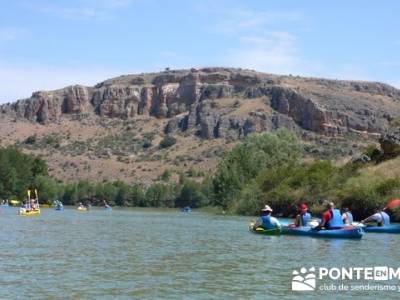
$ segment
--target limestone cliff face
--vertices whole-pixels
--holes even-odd
[[[31,98],[0,106],[0,110],[3,116],[10,116],[20,119],[26,119],[44,124],[57,121],[65,115],[76,114],[84,116],[90,114],[113,118],[132,119],[139,115],[146,115],[158,118],[168,118],[169,122],[165,129],[168,134],[177,131],[190,131],[204,138],[222,138],[237,139],[254,132],[262,132],[281,127],[286,127],[292,130],[304,130],[327,135],[333,135],[354,130],[380,133],[386,130],[391,119],[400,115],[400,91],[390,86],[379,83],[331,80],[271,75],[248,70],[220,68],[199,69],[168,71],[157,73],[122,76],[105,81],[93,87],[88,87],[77,85],[54,91],[42,91],[33,93]],[[227,99],[235,100],[229,105],[223,105]]]

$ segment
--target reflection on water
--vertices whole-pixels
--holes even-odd
[[[99,209],[84,214],[70,208],[61,213],[44,208],[40,217],[17,217],[15,208],[3,209],[0,215],[0,252],[0,299],[23,299],[29,297],[36,299],[70,298],[103,299],[161,298],[166,299],[215,299],[238,298],[265,299],[296,299],[300,295],[291,291],[292,271],[303,266],[308,267],[397,266],[400,256],[398,252],[400,236],[392,235],[366,234],[361,241],[319,239],[291,236],[270,237],[252,234],[247,230],[249,219],[244,217],[218,216],[201,213],[184,214],[176,211],[138,210],[114,210],[110,213]],[[379,296],[385,299],[399,295],[383,292],[370,292],[344,293],[343,297],[351,296],[360,299],[374,299]],[[313,291],[299,294],[306,299],[322,298],[327,299],[339,298],[335,292]]]

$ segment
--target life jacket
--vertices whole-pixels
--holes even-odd
[[[380,212],[381,218],[382,216],[382,221],[380,222],[378,222],[378,226],[384,226],[382,227],[389,226],[390,226],[390,217],[387,213],[383,212]]]
[[[271,218],[268,214],[268,216],[263,216],[261,217],[262,221],[262,227],[267,230],[268,229],[273,229],[277,227],[271,222]]]
[[[306,213],[304,214],[300,214],[300,226],[306,226],[308,225],[308,221],[312,218],[311,217],[310,213]]]
[[[325,224],[325,228],[328,229],[336,229],[344,227],[344,224],[341,215],[340,211],[337,209],[332,209],[334,210],[330,210],[331,215],[331,219]]]
[[[351,212],[349,211],[344,213],[346,214],[347,217],[347,221],[349,225],[350,223],[350,226],[353,222],[353,216]]]

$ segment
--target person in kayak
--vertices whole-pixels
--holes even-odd
[[[324,228],[328,230],[339,229],[344,228],[344,224],[341,215],[340,211],[337,209],[335,209],[334,203],[329,201],[324,201],[325,210],[322,214],[321,222],[318,226],[313,229],[318,230]]]
[[[377,226],[382,227],[390,226],[390,216],[380,208],[376,208],[375,211],[375,213],[367,218],[361,221],[361,223],[366,224],[364,223],[376,222],[377,224]]]
[[[299,208],[299,213],[296,217],[295,222],[295,227],[309,226],[308,225],[309,220],[310,222],[311,216],[309,212],[308,214],[308,205],[305,203],[301,203],[298,208]]]
[[[348,207],[344,207],[346,208],[343,208],[342,219],[344,224],[348,225],[352,225],[353,223],[353,216],[349,208]]]
[[[271,216],[272,211],[273,211],[271,207],[269,205],[265,205],[265,207],[261,209],[261,213],[259,219],[258,217],[255,223],[254,228],[261,227],[265,229],[266,230],[271,229],[280,228],[281,226],[280,222],[274,217]]]

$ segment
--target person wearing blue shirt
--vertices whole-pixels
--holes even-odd
[[[375,211],[375,213],[367,218],[361,221],[361,223],[366,223],[375,222],[378,224],[376,225],[381,227],[390,226],[390,216],[380,208],[376,208]]]
[[[299,213],[296,217],[295,222],[295,226],[298,227],[308,226],[308,222],[310,221],[311,217],[310,213],[308,211],[308,205],[305,203],[301,203],[299,206]]]
[[[280,228],[281,226],[280,222],[274,217],[271,216],[272,211],[273,211],[271,207],[269,205],[265,205],[261,210],[261,214],[259,218],[256,221],[254,228],[261,227],[266,230],[271,229]]]
[[[344,224],[348,225],[352,225],[353,223],[353,216],[349,208],[348,207],[344,207],[346,208],[343,208],[342,219],[344,223]]]

